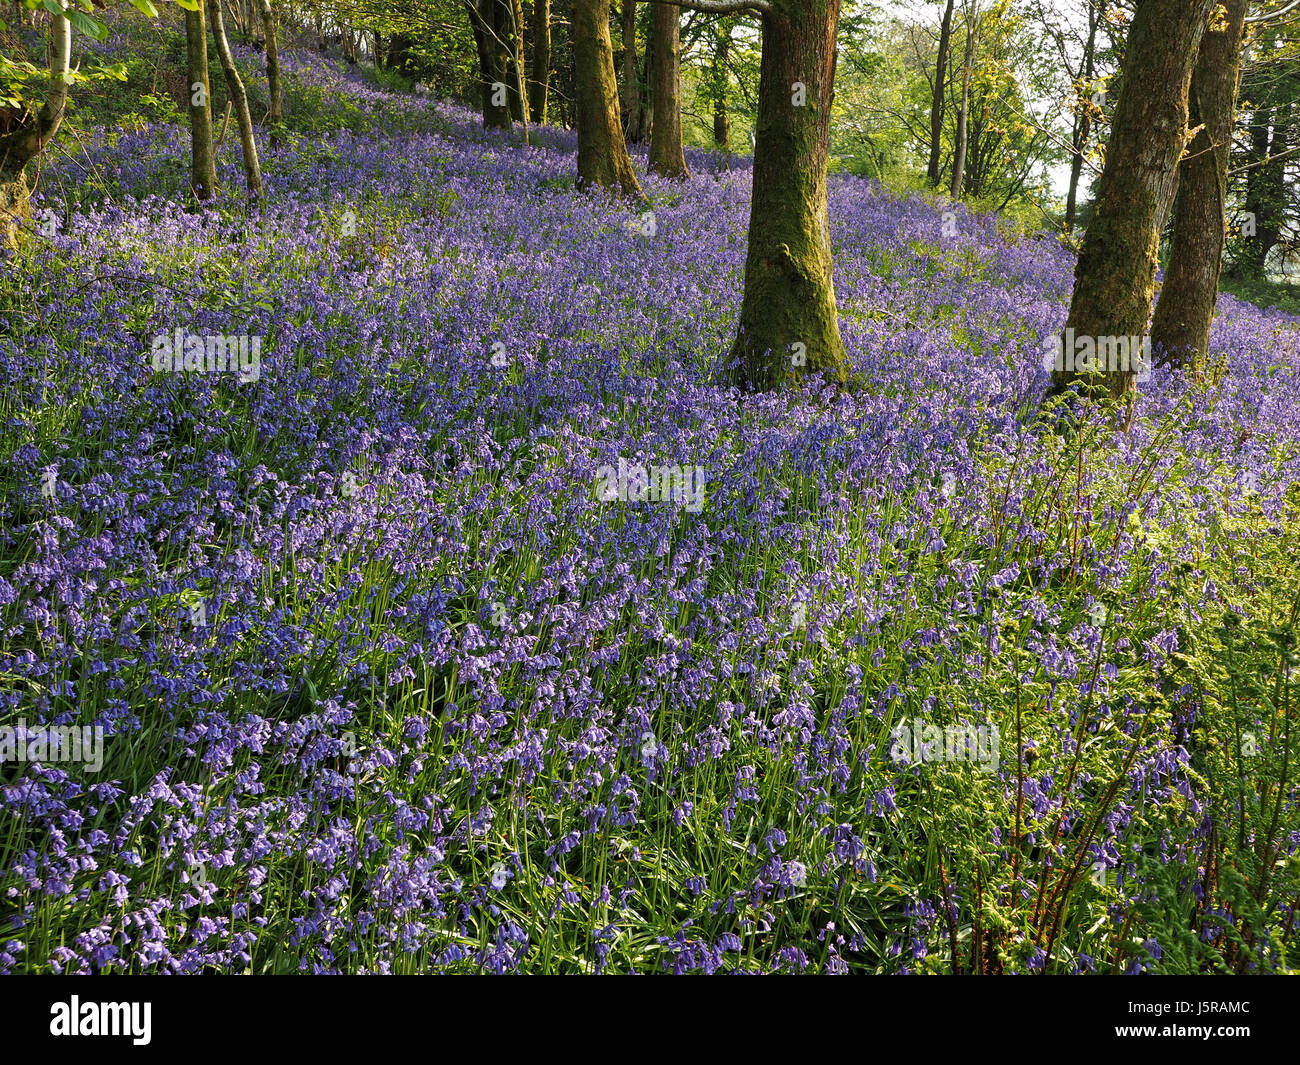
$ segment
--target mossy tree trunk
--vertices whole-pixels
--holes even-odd
[[[1152,346],[1174,364],[1193,368],[1208,354],[1210,333],[1218,292],[1227,222],[1227,185],[1247,0],[1223,0],[1225,16],[1210,27],[1201,43],[1189,93],[1189,121],[1192,128],[1203,127],[1194,138],[1180,167],[1181,176],[1175,202],[1170,261],[1152,325]]]
[[[841,338],[833,281],[828,219],[827,170],[840,0],[771,0],[762,13],[762,50],[748,253],[738,335],[732,351],[735,384],[746,390],[772,389],[808,373],[840,381],[847,379],[848,363]]]
[[[576,115],[578,132],[578,184],[580,188],[605,187],[631,198],[642,199],[642,193],[628,154],[621,124],[609,26],[610,0],[574,0],[571,31],[574,57]]]
[[[548,103],[550,84],[551,40],[550,24],[551,20],[551,0],[534,0],[532,38],[533,88],[530,94],[530,100],[533,123],[538,125],[546,123],[548,116]]]
[[[1098,183],[1095,211],[1083,240],[1067,324],[1067,337],[1144,337],[1150,320],[1157,261],[1161,204],[1167,200],[1183,151],[1187,130],[1189,84],[1198,49],[1216,0],[1140,0],[1130,28],[1122,68],[1122,84],[1113,119],[1105,166]],[[1070,368],[1071,351],[1053,371],[1053,387],[1057,392],[1077,383],[1087,395],[1120,398],[1134,391],[1136,368],[1093,365]]]
[[[27,165],[41,154],[56,134],[62,122],[67,106],[71,48],[71,24],[64,15],[52,15],[50,35],[49,84],[42,108],[35,116],[28,117],[16,128],[0,136],[0,245],[11,246],[17,241],[17,230],[30,216],[30,188],[26,171]]]
[[[208,66],[205,19],[201,3],[196,11],[185,11],[187,70],[186,90],[189,94],[188,108],[191,133],[191,188],[198,200],[211,198],[216,186],[215,159],[211,113],[212,103]]]
[[[240,137],[250,201],[256,207],[265,195],[252,119],[244,84],[235,65],[225,32],[220,0],[208,0],[208,11],[214,43],[225,78],[235,114]]]
[[[680,15],[677,6],[655,3],[653,10],[653,33],[656,58],[653,92],[657,103],[649,153],[649,169],[663,176],[678,179],[689,178],[682,140],[680,75]]]

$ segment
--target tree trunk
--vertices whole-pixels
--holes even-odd
[[[534,0],[533,15],[533,75],[534,87],[530,97],[532,120],[535,125],[545,124],[547,119],[550,78],[551,44],[550,22],[551,18],[550,0]]]
[[[17,230],[30,216],[29,200],[31,192],[26,173],[27,164],[40,155],[58,131],[65,114],[68,97],[68,87],[65,78],[70,68],[71,40],[71,24],[65,16],[52,16],[49,66],[50,78],[49,89],[40,112],[20,127],[0,137],[0,246],[12,247],[17,242]]]
[[[964,181],[968,146],[968,133],[970,89],[974,66],[977,26],[976,11],[968,11],[966,15],[966,52],[964,58],[961,101],[958,113],[955,139],[953,171],[950,193],[953,199],[960,198]]]
[[[627,197],[642,199],[642,193],[627,152],[620,120],[609,23],[611,0],[574,0],[571,32],[574,57],[575,89],[578,135],[578,186],[585,189],[598,186],[612,189]]]
[[[511,93],[508,81],[510,64],[510,49],[505,42],[509,39],[508,32],[501,32],[502,0],[465,0],[471,21],[479,60],[482,91],[483,124],[486,128],[512,129]]]
[[[654,42],[652,32],[646,39],[640,76],[638,81],[639,97],[638,105],[640,114],[641,138],[643,142],[649,139],[652,135],[654,119],[654,99],[652,90],[654,67]]]
[[[203,6],[199,5],[198,11],[185,10],[187,54],[187,90],[189,94],[189,113],[191,133],[192,165],[191,188],[198,200],[210,199],[216,187],[215,160],[211,114],[212,101],[208,70],[207,47]]]
[[[246,91],[234,63],[224,28],[220,0],[207,0],[213,38],[235,114],[244,158],[246,177],[251,202],[255,207],[262,200],[264,189],[251,115]]]
[[[1085,155],[1092,129],[1093,105],[1091,97],[1084,103],[1074,125],[1070,173],[1064,224],[1067,232],[1074,229],[1078,211],[1078,195]],[[1100,22],[1100,15],[1094,0],[1090,0],[1088,7],[1089,21],[1089,34],[1085,47],[1082,69],[1084,79],[1089,90],[1093,86],[1095,75],[1096,41]]]
[[[720,29],[714,54],[711,74],[713,102],[713,137],[715,146],[725,150],[729,148],[730,126],[727,89],[729,77],[727,63],[731,41],[731,29],[729,24],[724,24]]]
[[[1075,337],[1091,340],[1095,351],[1098,338],[1132,338],[1132,343],[1142,343],[1150,319],[1160,233],[1157,227],[1162,200],[1168,195],[1184,146],[1188,119],[1187,100],[1193,66],[1215,0],[1144,0],[1137,6],[1124,55],[1122,84],[1097,195],[1096,209],[1083,241],[1067,325],[1053,373],[1053,388],[1059,391],[1078,381],[1089,395],[1127,396],[1135,387],[1136,358],[1119,359],[1113,343],[1105,366],[1099,357],[1078,367],[1068,342]]]
[[[955,0],[948,0],[941,25],[935,81],[932,97],[931,116],[931,141],[927,178],[931,188],[937,188],[941,182],[940,166],[947,71],[947,66],[951,44],[951,27]]]
[[[636,0],[623,0],[621,11],[623,77],[620,100],[626,140],[633,143],[643,143],[647,131],[642,103],[642,87],[638,64],[636,41]]]
[[[734,382],[745,391],[771,389],[810,373],[841,382],[848,378],[848,361],[841,338],[833,283],[827,200],[827,172],[840,0],[774,0],[762,17],[762,50],[748,253],[738,335],[732,351]]]
[[[1254,234],[1247,233],[1240,258],[1233,275],[1262,281],[1267,275],[1267,256],[1282,236],[1282,219],[1288,197],[1285,179],[1286,160],[1275,158],[1288,150],[1287,114],[1284,105],[1256,110],[1251,128],[1251,161],[1255,168],[1248,171],[1245,209],[1254,229]]]
[[[511,87],[511,111],[514,121],[526,124],[529,118],[527,85],[525,75],[524,20],[522,0],[505,0],[505,13],[507,17],[508,40],[511,45],[510,65],[512,70]]]
[[[649,169],[665,177],[685,180],[689,174],[683,154],[680,87],[680,31],[679,10],[676,6],[656,3],[653,10],[654,46],[657,59],[654,74],[654,94],[656,102],[656,118],[652,131],[649,155]]]
[[[260,11],[264,29],[269,102],[268,121],[272,128],[272,144],[278,144],[280,130],[283,120],[283,100],[278,53],[277,17],[271,0],[260,0]]]
[[[1210,333],[1218,291],[1227,221],[1226,193],[1247,0],[1223,0],[1227,17],[1219,27],[1211,27],[1203,37],[1189,92],[1189,120],[1191,127],[1205,126],[1194,138],[1180,167],[1181,177],[1174,207],[1174,225],[1169,266],[1156,310],[1152,330],[1152,348],[1177,365],[1193,367],[1208,353]]]

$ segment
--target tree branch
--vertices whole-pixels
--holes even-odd
[[[1300,7],[1300,0],[1292,0],[1292,2],[1283,8],[1269,14],[1252,16],[1245,19],[1246,24],[1258,24],[1281,18]]]
[[[658,3],[710,14],[730,14],[748,12],[756,12],[764,14],[772,13],[772,6],[769,0],[642,0],[642,2]]]

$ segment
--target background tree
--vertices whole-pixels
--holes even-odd
[[[680,16],[678,7],[657,2],[653,7],[654,49],[655,56],[654,81],[655,114],[649,156],[649,169],[664,176],[682,179],[689,177],[682,140],[680,68]]]
[[[277,18],[273,0],[260,0],[260,13],[263,26],[268,87],[269,106],[267,119],[272,129],[272,144],[276,143],[283,123],[283,89],[281,84],[279,58]]]
[[[931,187],[937,188],[941,181],[940,163],[942,148],[944,109],[948,81],[947,70],[951,46],[951,32],[955,0],[947,0],[941,23],[937,48],[936,69],[932,92],[930,127],[930,151],[927,169],[927,179]]]
[[[532,55],[533,87],[530,93],[533,124],[546,124],[548,117],[548,106],[550,87],[551,41],[551,0],[534,0],[532,25]]]
[[[65,115],[68,99],[68,79],[70,68],[72,26],[66,14],[51,15],[48,79],[44,101],[39,110],[33,111],[20,99],[14,98],[17,105],[0,108],[0,244],[11,245],[16,241],[15,229],[29,216],[30,189],[27,176],[27,166],[42,154],[57,133]]]

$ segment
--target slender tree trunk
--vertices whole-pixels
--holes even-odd
[[[728,81],[729,77],[727,65],[731,40],[731,26],[725,23],[720,29],[714,54],[711,73],[713,104],[713,137],[715,146],[724,149],[729,149],[730,125],[728,106]]]
[[[970,88],[974,67],[977,32],[977,10],[968,10],[966,14],[966,48],[963,69],[961,102],[957,116],[953,171],[950,194],[955,199],[960,197],[964,180],[968,146],[968,135]]]
[[[603,187],[615,190],[624,196],[641,199],[642,193],[628,154],[620,121],[610,28],[610,0],[574,0],[571,32],[574,57],[576,118],[578,130],[578,184],[580,188]]]
[[[244,159],[247,183],[251,202],[255,205],[259,204],[264,194],[264,189],[253,125],[246,90],[234,62],[225,32],[220,0],[207,0],[208,12],[215,46],[235,113]]]
[[[1067,231],[1072,231],[1076,222],[1078,210],[1078,195],[1085,155],[1092,130],[1093,106],[1091,99],[1083,105],[1075,123],[1073,140],[1069,182],[1064,223]],[[1100,21],[1100,16],[1095,0],[1089,0],[1089,34],[1085,47],[1082,69],[1084,78],[1089,88],[1093,87],[1095,75],[1096,42]]]
[[[937,188],[941,180],[940,167],[944,111],[946,92],[947,66],[951,45],[951,28],[955,0],[948,0],[941,24],[935,82],[932,95],[931,118],[931,142],[927,178],[931,188]]]
[[[1123,78],[1102,175],[1099,181],[1096,210],[1083,241],[1067,325],[1052,383],[1058,391],[1078,381],[1088,394],[1122,398],[1134,389],[1136,364],[1131,349],[1127,368],[1112,345],[1108,359],[1098,353],[1091,363],[1085,347],[1083,368],[1076,361],[1077,350],[1068,350],[1070,338],[1132,338],[1131,343],[1141,343],[1150,320],[1160,233],[1157,227],[1162,202],[1171,187],[1184,146],[1188,120],[1187,100],[1193,66],[1215,0],[1144,0],[1138,5],[1129,33],[1123,64]]]
[[[731,353],[736,385],[747,390],[768,390],[811,373],[842,382],[848,378],[848,361],[841,339],[833,280],[828,215],[827,172],[840,0],[774,0],[762,17],[762,51],[748,253],[738,335]]]
[[[65,78],[70,68],[71,44],[71,24],[64,15],[55,15],[51,17],[49,73],[49,87],[44,104],[38,114],[18,128],[0,136],[0,246],[13,246],[17,241],[17,230],[30,215],[29,200],[31,193],[26,172],[28,163],[40,156],[59,129],[65,114],[68,97],[68,87]]]
[[[620,100],[626,140],[633,143],[643,142],[647,131],[642,103],[643,96],[636,45],[636,0],[623,0],[621,8],[622,54],[623,76]]]
[[[283,117],[283,99],[278,52],[278,40],[277,17],[272,0],[260,0],[260,12],[264,28],[269,102],[268,121],[271,127],[272,145],[278,144]]]
[[[550,0],[534,0],[533,15],[533,75],[534,87],[530,97],[533,124],[538,125],[547,123],[550,79],[551,34],[550,30],[551,10]]]
[[[656,120],[653,127],[649,155],[649,169],[665,177],[681,179],[689,177],[682,140],[680,84],[680,15],[677,6],[655,3],[653,11],[653,20],[656,61],[654,76],[654,92],[656,103]]]
[[[1247,0],[1223,0],[1227,17],[1220,26],[1213,26],[1203,37],[1189,92],[1189,121],[1192,128],[1204,124],[1204,128],[1195,136],[1180,167],[1181,177],[1174,208],[1174,227],[1169,265],[1152,325],[1152,347],[1179,365],[1194,366],[1208,353],[1211,327],[1218,291],[1227,221],[1227,184]]]
[[[191,133],[191,187],[197,199],[204,200],[210,198],[216,187],[215,159],[211,113],[212,101],[208,67],[205,20],[201,3],[196,11],[185,10],[187,54],[187,90],[189,94],[189,114]]]
[[[527,85],[525,75],[524,24],[522,0],[505,0],[504,9],[508,39],[511,45],[510,65],[512,73],[510,98],[512,118],[518,122],[526,124],[529,118]]]

